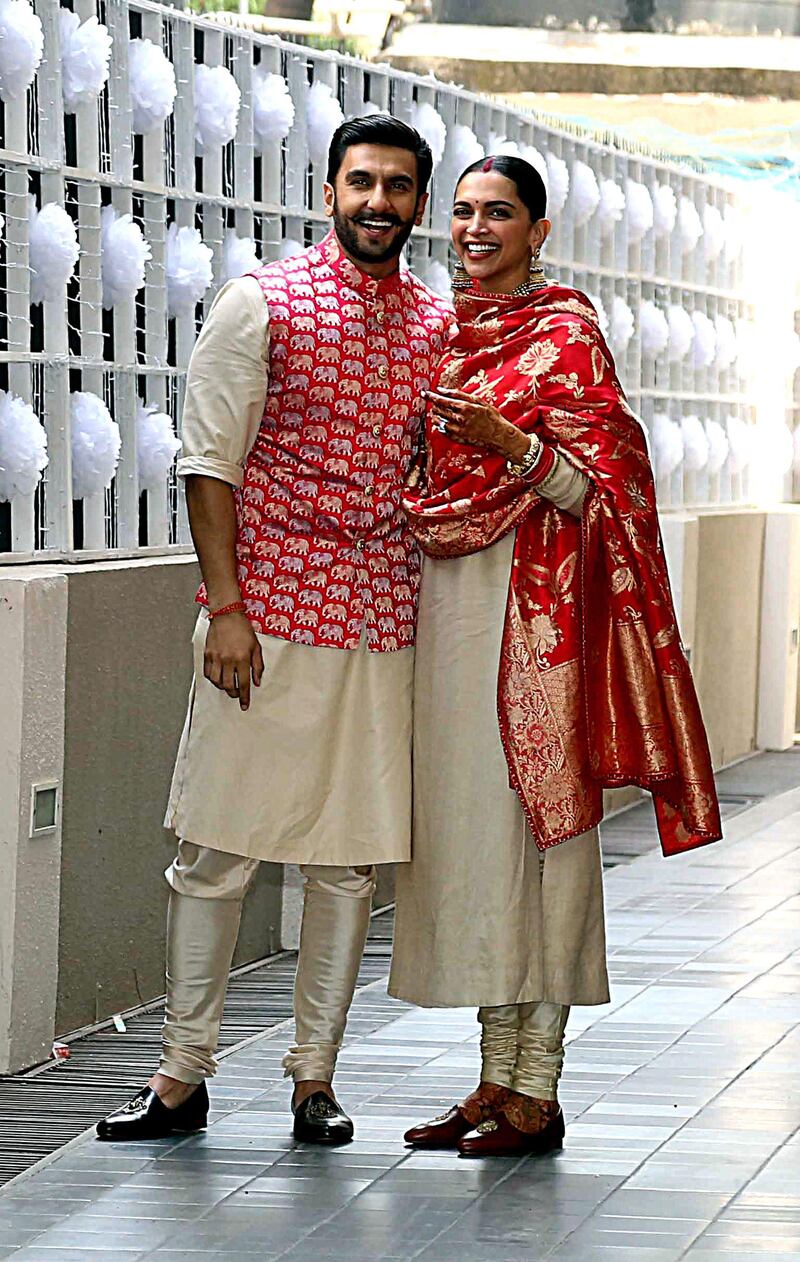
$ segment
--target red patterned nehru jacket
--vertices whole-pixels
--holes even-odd
[[[238,503],[237,559],[240,588],[251,620],[261,633],[309,645],[356,649],[365,626],[368,648],[387,652],[414,644],[420,557],[401,505],[401,495],[424,413],[423,398],[454,322],[451,308],[404,268],[379,282],[362,273],[344,256],[332,232],[321,244],[287,260],[266,265],[255,272],[268,306],[270,336],[267,399],[260,430],[246,462]]]

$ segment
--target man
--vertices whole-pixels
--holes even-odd
[[[177,857],[168,871],[167,999],[161,1065],[144,1090],[96,1128],[102,1140],[147,1138],[204,1127],[209,1106],[205,1080],[215,1072],[214,1053],[244,895],[260,860],[300,863],[306,881],[295,993],[296,1043],[283,1062],[295,1085],[292,1104],[295,1138],[318,1143],[347,1142],[354,1127],[335,1099],[331,1083],[367,933],[376,864],[410,859],[410,703],[419,561],[399,500],[423,414],[423,398],[453,318],[447,306],[398,263],[402,248],[424,212],[432,162],[430,149],[416,131],[385,114],[344,122],[332,139],[324,198],[334,228],[320,245],[227,284],[218,295],[190,360],[178,474],[185,477],[189,519],[204,581],[197,598],[204,605],[194,637],[195,683],[176,764],[166,822],[180,838]]]

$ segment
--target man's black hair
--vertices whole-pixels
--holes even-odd
[[[431,177],[433,162],[431,149],[422,136],[412,127],[388,114],[379,113],[346,121],[336,129],[331,141],[328,158],[327,182],[333,186],[347,149],[358,144],[380,145],[404,149],[415,155],[417,166],[417,197],[421,196],[426,190]]]

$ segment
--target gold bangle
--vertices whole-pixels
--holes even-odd
[[[507,461],[507,467],[510,473],[516,477],[524,479],[532,475],[541,457],[543,449],[541,441],[536,434],[529,435],[529,443],[528,450],[519,462]]]

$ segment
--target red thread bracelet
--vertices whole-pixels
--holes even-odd
[[[212,619],[228,614],[235,613],[246,613],[246,606],[242,600],[221,607],[213,612],[209,610],[209,618]]]

